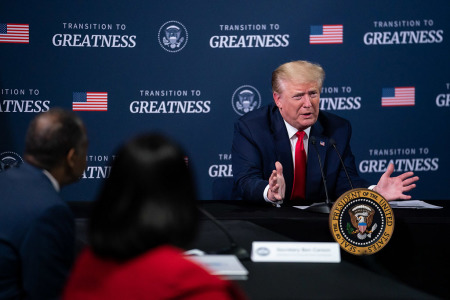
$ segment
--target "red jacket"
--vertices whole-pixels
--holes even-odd
[[[212,299],[216,300],[229,299],[245,299],[242,293],[230,282],[210,274],[200,266],[185,258],[180,250],[170,246],[161,246],[129,261],[121,263],[101,259],[95,256],[90,249],[84,250],[77,261],[64,292],[63,300],[88,300],[92,299],[99,300],[103,299],[112,300],[118,299],[122,300],[147,299]]]

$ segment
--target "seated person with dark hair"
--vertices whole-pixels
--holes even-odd
[[[67,285],[64,296],[64,300],[88,299],[245,299],[240,291],[231,283],[212,275],[198,265],[184,257],[180,248],[191,242],[197,229],[198,215],[194,186],[191,175],[184,161],[184,154],[178,146],[162,136],[149,134],[135,138],[121,148],[112,166],[111,173],[94,205],[88,231],[90,246],[81,254]]]
[[[25,143],[24,163],[0,173],[0,299],[59,299],[75,257],[75,230],[74,217],[68,205],[62,200],[59,192],[61,188],[78,180],[86,167],[86,157],[88,142],[85,126],[80,118],[72,112],[56,108],[37,115],[31,122],[27,131]]]

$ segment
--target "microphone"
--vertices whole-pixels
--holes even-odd
[[[346,167],[338,150],[337,151],[336,142],[334,139],[330,138],[330,142],[338,156],[340,160],[342,166],[349,182],[350,184],[351,189],[354,189],[352,182],[348,174]]]
[[[235,255],[238,259],[242,260],[246,260],[250,258],[250,256],[246,249],[245,249],[237,244],[230,234],[222,224],[214,217],[208,212],[202,208],[198,207],[199,210],[210,220],[226,235],[229,241],[230,245],[229,247],[218,251],[211,252],[208,254],[228,254]]]
[[[317,148],[315,136],[312,136],[309,138],[317,154],[319,165],[324,186],[324,188],[326,196],[326,201],[321,203],[315,203],[310,206],[306,209],[304,210],[309,211],[310,211],[322,213],[329,213],[330,211],[331,206],[331,202],[329,198],[326,181],[326,178],[323,171],[323,168],[320,156]]]

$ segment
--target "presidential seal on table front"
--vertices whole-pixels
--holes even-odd
[[[387,200],[379,194],[369,189],[352,189],[339,197],[332,207],[329,216],[329,223],[331,232],[335,240],[345,251],[355,255],[368,255],[376,253],[386,246],[392,236],[394,227],[394,216],[393,211]]]

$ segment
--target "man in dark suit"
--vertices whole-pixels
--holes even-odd
[[[71,183],[79,179],[86,166],[87,138],[85,128],[81,120],[74,113],[58,109],[52,109],[35,117],[28,128],[25,145],[24,163],[18,167],[14,167],[0,173],[0,299],[58,299],[61,293],[74,259],[75,249],[74,218],[69,207],[61,198],[59,194],[60,187]]]
[[[418,177],[413,177],[412,171],[391,178],[394,169],[391,164],[376,186],[371,186],[358,175],[350,144],[352,130],[349,121],[328,112],[319,111],[320,93],[325,74],[321,66],[305,61],[295,61],[281,65],[272,73],[272,84],[274,103],[244,115],[236,122],[232,150],[234,185],[233,193],[236,198],[262,203],[266,202],[276,205],[286,204],[297,205],[323,201],[326,197],[317,154],[320,156],[327,184],[330,200],[334,201],[342,194],[352,188],[333,146],[333,143],[341,155],[354,188],[372,188],[388,200],[399,199],[410,199],[404,193],[414,188]]]

